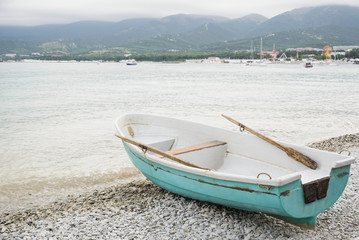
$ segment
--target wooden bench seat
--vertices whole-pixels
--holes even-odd
[[[215,140],[198,144],[178,149],[171,150],[164,152],[171,156],[176,157],[173,155],[180,155],[180,158],[189,163],[209,169],[214,170],[218,169],[223,163],[227,147],[225,145],[228,143],[221,141]],[[159,154],[155,154],[155,156],[161,158],[165,158]]]
[[[166,151],[166,153],[173,155],[183,154],[184,153],[196,151],[204,149],[218,146],[227,144],[227,143],[222,141],[214,140],[215,141],[211,141],[195,145],[189,146],[184,148],[176,149],[170,151]]]

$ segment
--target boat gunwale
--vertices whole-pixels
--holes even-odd
[[[282,186],[302,178],[300,173],[292,173],[276,178],[268,179],[264,179],[248,176],[236,174],[227,173],[214,170],[206,170],[188,166],[172,161],[169,159],[158,157],[152,154],[143,153],[142,149],[132,144],[128,143],[124,143],[132,150],[138,154],[142,157],[148,160],[165,166],[171,168],[182,171],[207,177],[214,178],[222,180],[242,182],[248,183],[259,184],[274,186]]]

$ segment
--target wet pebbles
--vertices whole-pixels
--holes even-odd
[[[204,202],[189,199],[173,194],[161,189],[147,180],[141,178],[128,184],[118,185],[101,189],[78,196],[69,196],[66,200],[62,200],[43,207],[0,213],[0,239],[285,239],[289,238],[304,239],[359,239],[359,193],[358,189],[359,179],[359,169],[356,162],[352,165],[351,174],[348,185],[340,199],[330,208],[318,216],[316,230],[304,230],[261,213],[246,212]],[[359,154],[359,134],[351,134],[311,144],[309,146],[338,152],[343,149],[348,149],[357,158]]]

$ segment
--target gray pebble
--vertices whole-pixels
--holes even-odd
[[[64,200],[58,201],[46,206],[29,209],[0,213],[0,239],[124,239],[281,239],[359,239],[359,192],[357,186],[359,182],[359,170],[358,163],[353,163],[351,171],[351,175],[346,189],[340,199],[330,208],[319,215],[317,221],[317,226],[315,230],[304,230],[264,214],[237,210],[226,207],[189,199],[170,193],[158,187],[146,180],[138,180],[128,184],[118,185],[85,193],[78,197],[70,196]],[[359,152],[359,134],[351,134],[311,144],[308,146],[331,151],[337,151],[347,147],[357,159]]]

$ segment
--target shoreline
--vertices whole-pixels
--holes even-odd
[[[87,238],[134,239],[187,239],[191,238],[200,239],[216,238],[221,239],[275,239],[296,238],[315,239],[319,238],[336,239],[348,239],[359,238],[359,191],[357,187],[359,180],[359,168],[355,162],[352,167],[348,184],[342,196],[332,207],[318,215],[316,230],[304,230],[262,213],[242,211],[206,202],[189,199],[163,190],[141,176],[127,183],[118,184],[87,192],[77,196],[70,196],[43,206],[0,213],[0,239],[30,239],[37,238],[68,239]],[[347,148],[357,160],[359,153],[359,133],[332,138],[318,142],[308,144],[308,146],[329,151],[337,151]]]
[[[70,195],[78,195],[81,193],[91,192],[97,189],[102,189],[114,185],[120,185],[125,184],[137,179],[142,175],[140,171],[134,167],[126,167],[117,172],[112,172],[104,174],[95,174],[87,176],[67,178],[53,178],[47,181],[35,181],[0,185],[0,214],[7,212],[13,212],[45,206],[51,203],[51,202],[65,200]]]
[[[136,61],[137,63],[156,64],[156,63],[161,64],[201,64],[205,65],[212,64],[227,64],[246,65],[248,61],[260,62],[260,59],[227,59],[223,58],[218,62],[211,62],[206,59],[188,59],[176,61],[149,61],[151,60]],[[112,63],[125,64],[121,61],[105,60],[49,60],[27,59],[23,59],[21,60],[9,60],[1,62],[3,63],[86,63],[99,64]],[[330,60],[329,62],[322,60],[317,60],[312,63],[316,66],[318,65],[320,66],[324,66],[332,64],[343,66],[341,65],[353,65],[353,63],[348,61],[340,60]],[[265,63],[268,65],[301,65],[309,61],[302,59],[304,60],[292,61],[269,61]]]

